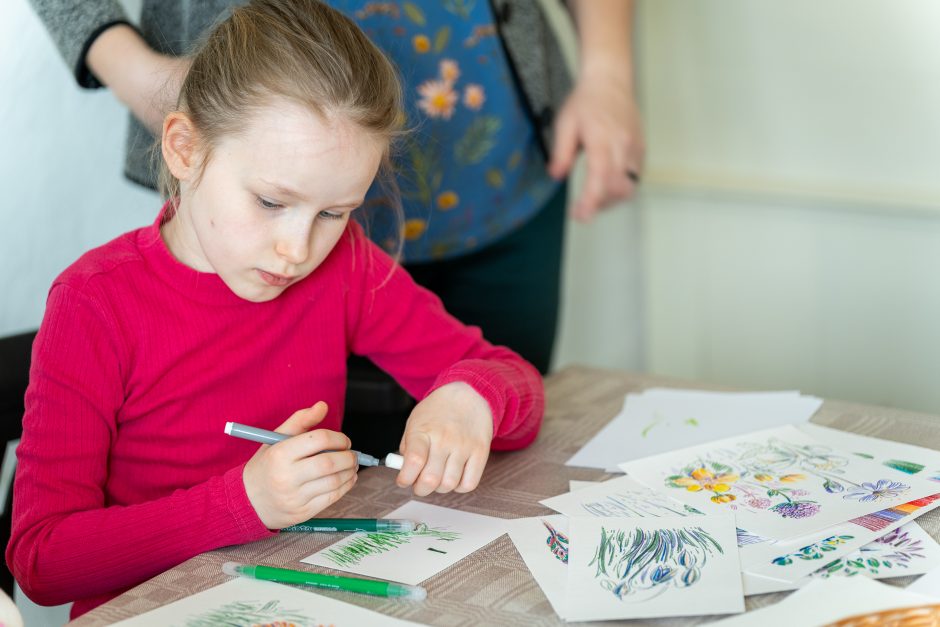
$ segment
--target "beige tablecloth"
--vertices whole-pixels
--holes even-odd
[[[546,379],[547,409],[544,426],[535,444],[523,451],[492,454],[479,488],[470,494],[437,495],[417,500],[506,519],[555,513],[538,503],[541,499],[568,491],[568,480],[599,480],[611,477],[601,471],[568,467],[563,464],[622,408],[624,394],[656,386],[707,387],[658,377],[576,367],[566,369]],[[557,617],[506,534],[464,560],[423,583],[429,596],[423,603],[409,603],[340,592],[317,591],[354,604],[408,620],[435,625],[552,625],[565,624]],[[278,537],[200,555],[140,585],[71,623],[77,627],[105,625],[152,609],[226,581],[220,567],[225,560],[305,568],[298,560],[336,541],[333,534],[285,534]],[[812,421],[818,424],[940,450],[940,417],[936,416],[827,400]],[[338,503],[322,514],[326,517],[380,517],[415,497],[408,491],[394,486],[394,471],[383,468],[363,469],[357,486]],[[940,538],[940,508],[917,519],[934,538]],[[643,625],[690,625],[711,621],[718,617],[648,620]],[[747,598],[748,610],[765,606],[785,597],[782,593]],[[889,583],[906,586],[913,578],[889,579]]]

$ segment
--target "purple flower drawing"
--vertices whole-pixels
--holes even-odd
[[[865,482],[855,488],[843,496],[844,499],[852,499],[868,502],[895,498],[903,494],[909,490],[910,486],[896,481],[881,479],[875,483]]]
[[[778,514],[784,518],[807,518],[813,516],[819,511],[820,507],[817,503],[808,501],[790,501],[778,504],[769,509]]]

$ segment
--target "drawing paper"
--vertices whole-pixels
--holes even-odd
[[[940,451],[898,442],[865,436],[809,423],[796,425],[801,431],[818,440],[835,448],[847,451],[859,456],[870,459],[903,475],[918,475],[940,483]]]
[[[820,627],[843,618],[895,608],[914,607],[933,603],[934,599],[889,585],[883,584],[864,577],[842,577],[813,581],[776,604],[734,617],[711,623],[714,627],[752,627],[756,625],[763,627]]]
[[[505,533],[509,525],[507,520],[446,508],[415,501],[410,502],[383,517],[408,519],[420,523],[419,528],[412,532],[358,532],[345,537],[334,544],[300,561],[306,563],[376,578],[416,585],[452,565]]]
[[[523,518],[510,521],[509,536],[538,584],[555,611],[562,619],[566,618],[565,602],[566,598],[568,547],[568,518],[559,514],[541,517]]]
[[[642,517],[702,515],[700,511],[668,496],[661,491],[655,491],[627,476],[621,476],[610,480],[593,484],[575,491],[542,500],[540,503],[568,516]]]
[[[348,625],[407,626],[420,624],[383,615],[311,590],[270,582],[239,577],[209,589],[129,619],[114,623],[115,627],[142,627],[158,625],[165,627],[202,627],[212,625],[293,625],[297,627],[320,627],[324,625]],[[331,593],[349,595],[354,593]]]
[[[733,613],[745,610],[738,560],[735,528],[733,517],[720,515],[664,518],[570,518],[567,612],[567,620],[602,620]]]
[[[783,426],[620,464],[621,468],[634,479],[706,513],[733,513],[739,526],[759,536],[780,540],[809,534],[846,521],[930,495],[936,491],[936,483],[917,476],[900,476],[879,464],[821,443],[792,426]]]
[[[565,464],[572,466],[581,466],[616,470],[619,463],[774,426],[804,422],[814,414],[823,400],[790,392],[725,393],[705,391],[655,388],[638,395],[628,395],[620,413]]]
[[[937,568],[924,575],[907,587],[908,591],[917,593],[940,599],[940,568]]]
[[[796,589],[816,579],[836,577],[863,576],[874,579],[909,576],[923,574],[940,566],[940,545],[916,523],[912,522],[883,535],[854,552],[834,560],[822,559],[824,565],[805,577],[793,582],[759,576],[748,572],[744,573],[745,596]]]
[[[940,506],[940,493],[928,497],[851,520],[810,535],[757,547],[753,546],[742,547],[741,554],[742,569],[755,574],[795,582],[816,570],[821,565],[853,552],[891,531]]]

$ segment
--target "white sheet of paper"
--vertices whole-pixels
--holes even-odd
[[[883,610],[924,605],[935,601],[931,598],[862,577],[844,577],[813,581],[778,603],[734,617],[711,623],[713,627],[792,627],[796,625],[802,627],[818,627],[843,618]]]
[[[589,481],[569,480],[569,490],[573,491],[577,490],[594,485],[599,482],[593,481]]]
[[[739,568],[734,520],[731,516],[696,516],[663,518],[569,518],[569,550],[567,620],[597,620],[734,613],[744,611],[743,592]]]
[[[741,552],[742,569],[758,575],[795,582],[817,570],[820,564],[826,564],[851,553],[904,525],[909,524],[916,518],[940,506],[940,495],[933,495],[924,499],[857,518],[808,536],[758,547],[744,547]]]
[[[940,545],[914,521],[882,535],[859,550],[834,560],[824,559],[825,565],[806,576],[794,582],[761,576],[748,572],[744,573],[745,596],[757,594],[797,589],[814,580],[834,577],[863,576],[874,579],[882,579],[918,575],[928,572],[940,566]]]
[[[568,516],[624,517],[628,518],[639,517],[679,516],[700,515],[701,512],[665,495],[663,491],[655,491],[627,476],[622,476],[585,487],[575,491],[542,500],[541,504]]]
[[[158,625],[166,627],[186,627],[197,624],[202,625],[295,625],[299,627],[314,627],[331,624],[340,625],[412,626],[420,624],[387,616],[317,593],[277,583],[242,578],[235,579],[129,619],[114,623],[115,627],[145,627]]]
[[[411,501],[384,517],[406,519],[422,523],[422,527],[413,532],[397,533],[379,533],[357,532],[316,553],[301,560],[302,562],[362,575],[415,585],[431,577],[502,535],[508,528],[507,520],[446,508],[415,501]]]
[[[560,515],[516,519],[510,521],[509,536],[538,584],[558,616],[565,620],[566,616],[565,600],[566,596],[568,548],[568,518]]]
[[[676,390],[655,388],[638,395],[627,395],[623,410],[565,464],[613,470],[619,463],[774,426],[804,422],[814,414],[823,400],[790,392],[725,393],[693,390]]]
[[[900,477],[877,463],[822,444],[792,426],[783,426],[620,464],[621,469],[640,482],[707,513],[734,513],[739,526],[761,536],[778,540],[807,535],[840,523],[932,494],[936,491],[936,483],[916,476]]]
[[[898,442],[865,436],[809,423],[796,425],[803,432],[818,440],[835,448],[847,451],[860,456],[871,458],[875,461],[904,475],[921,475],[928,479],[940,483],[940,451]]]
[[[921,577],[906,588],[908,591],[926,595],[940,600],[940,568],[937,568]]]

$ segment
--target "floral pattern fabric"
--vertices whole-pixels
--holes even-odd
[[[545,161],[498,35],[490,5],[486,0],[439,0],[423,2],[365,2],[361,0],[335,0],[329,3],[353,19],[398,67],[404,85],[406,125],[411,130],[393,156],[405,214],[403,260],[410,263],[452,258],[472,252],[515,230],[547,204],[559,185],[547,175]],[[374,185],[363,206],[371,238],[390,251],[395,247],[396,224],[383,192]]]

